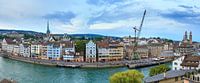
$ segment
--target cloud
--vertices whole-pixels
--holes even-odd
[[[200,25],[200,20],[199,22],[200,18],[200,12],[190,11],[171,11],[173,12],[165,13],[164,13],[160,15],[166,18],[172,19],[178,22],[181,22],[187,24],[193,24]]]
[[[183,5],[179,5],[179,7],[181,7],[189,9],[194,8],[191,6]]]
[[[87,0],[87,2],[88,4],[97,5],[110,4],[118,3],[119,2],[123,2],[125,0]]]
[[[55,13],[48,14],[42,17],[46,18],[44,19],[52,20],[56,20],[60,21],[64,23],[66,23],[70,22],[71,19],[76,17],[76,15],[72,12],[53,12]]]

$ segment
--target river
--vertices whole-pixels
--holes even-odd
[[[128,70],[128,68],[127,67],[115,68],[91,69],[87,69],[79,68],[81,69],[75,68],[61,68],[57,67],[40,65],[27,63],[13,60],[0,57],[0,79],[6,78],[9,79],[13,79],[20,83],[108,83],[109,81],[108,79],[110,75],[111,75],[117,72],[122,71]],[[148,76],[149,70],[152,66],[151,67],[139,68],[137,69],[145,75],[145,77]],[[171,68],[171,63],[167,63],[167,66],[168,64]]]

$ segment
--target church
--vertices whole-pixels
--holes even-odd
[[[56,41],[56,40],[53,35],[52,35],[50,30],[49,27],[49,21],[47,21],[47,29],[45,37],[43,39],[47,42],[52,42]]]
[[[45,40],[43,41],[49,42],[53,42],[61,40],[62,41],[70,41],[71,40],[69,36],[66,34],[62,35],[58,34],[51,34],[49,21],[47,21],[47,29],[46,34],[43,39]]]

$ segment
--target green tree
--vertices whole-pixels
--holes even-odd
[[[88,41],[86,40],[78,40],[76,41],[75,42],[76,46],[75,47],[76,51],[79,52],[84,51],[85,50],[85,46]]]
[[[136,70],[128,70],[124,72],[119,72],[112,75],[109,79],[110,83],[142,83],[142,79],[144,78],[144,75],[140,72]]]
[[[163,73],[170,70],[170,67],[164,64],[157,66],[150,69],[149,77],[150,76],[152,76]]]

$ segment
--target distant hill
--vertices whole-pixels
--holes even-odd
[[[22,34],[36,35],[35,34],[45,35],[45,33],[33,31],[21,30],[14,30],[0,29],[0,34],[2,35],[3,34],[15,32]],[[106,36],[98,34],[66,34],[68,35],[75,38],[83,38],[84,37],[89,38],[93,38],[102,37],[100,38],[105,37],[110,37],[116,39],[120,39],[120,37],[108,36]],[[64,34],[53,34],[56,36],[64,36]]]
[[[22,30],[12,30],[0,29],[0,34],[8,33],[15,32],[22,34],[28,34],[32,35],[37,34],[45,34],[41,32],[30,31]]]

